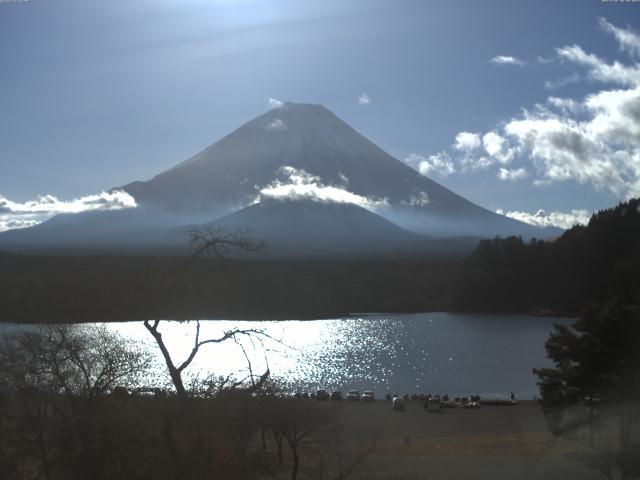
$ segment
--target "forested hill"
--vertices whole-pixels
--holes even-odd
[[[482,241],[471,255],[462,263],[453,286],[453,309],[465,311],[520,312],[524,311],[574,314],[585,301],[601,297],[616,279],[624,288],[625,276],[639,274],[640,260],[640,199],[632,199],[613,208],[600,211],[592,216],[587,226],[575,226],[553,241],[542,241],[536,240],[526,243],[519,237],[499,238]]]

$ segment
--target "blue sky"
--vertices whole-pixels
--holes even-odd
[[[375,143],[452,190],[491,210],[501,209],[528,221],[540,209],[577,218],[640,193],[640,63],[640,3],[589,1],[386,1],[152,0],[93,2],[82,0],[0,1],[0,211],[25,209],[29,201],[69,210],[69,201],[91,195],[104,199],[103,191],[136,180],[144,180],[180,162],[269,108],[268,98],[324,104]]]

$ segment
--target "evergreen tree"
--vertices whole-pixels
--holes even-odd
[[[612,478],[627,478],[640,472],[640,434],[637,430],[640,416],[640,246],[618,262],[607,296],[603,301],[588,303],[577,320],[571,327],[556,325],[546,344],[547,356],[555,363],[553,368],[533,369],[538,377],[543,408],[553,434],[560,435],[586,430],[594,453],[589,458],[589,464]],[[603,437],[615,440],[604,443]]]

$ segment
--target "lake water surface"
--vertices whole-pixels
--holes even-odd
[[[201,321],[201,339],[221,336],[226,329],[260,329],[267,335],[242,339],[241,346],[233,341],[204,346],[187,373],[192,376],[212,373],[223,375],[234,373],[240,378],[247,374],[247,356],[255,374],[262,373],[268,365],[273,375],[286,377],[300,389],[313,390],[317,388],[374,390],[378,397],[388,393],[438,393],[458,396],[475,393],[489,395],[514,393],[521,399],[536,397],[538,392],[532,369],[550,365],[545,355],[544,344],[554,323],[569,324],[571,319],[530,317],[525,315],[463,314],[438,312],[434,313],[380,315],[376,314],[328,320],[302,321]],[[180,322],[162,321],[159,328],[177,364],[185,359],[192,346],[195,334],[195,322]],[[108,328],[154,353],[159,371],[163,370],[160,352],[141,322],[104,324]],[[12,329],[11,325],[3,325],[0,331]]]

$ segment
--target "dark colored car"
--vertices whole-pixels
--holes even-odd
[[[316,395],[315,396],[317,401],[325,401],[330,399],[330,395],[329,394],[326,390],[322,389],[320,389],[316,391]]]
[[[361,401],[366,402],[373,402],[375,401],[375,397],[373,391],[364,391],[361,397]]]
[[[360,399],[360,395],[358,390],[350,390],[347,394],[346,399],[352,401],[359,401]]]

